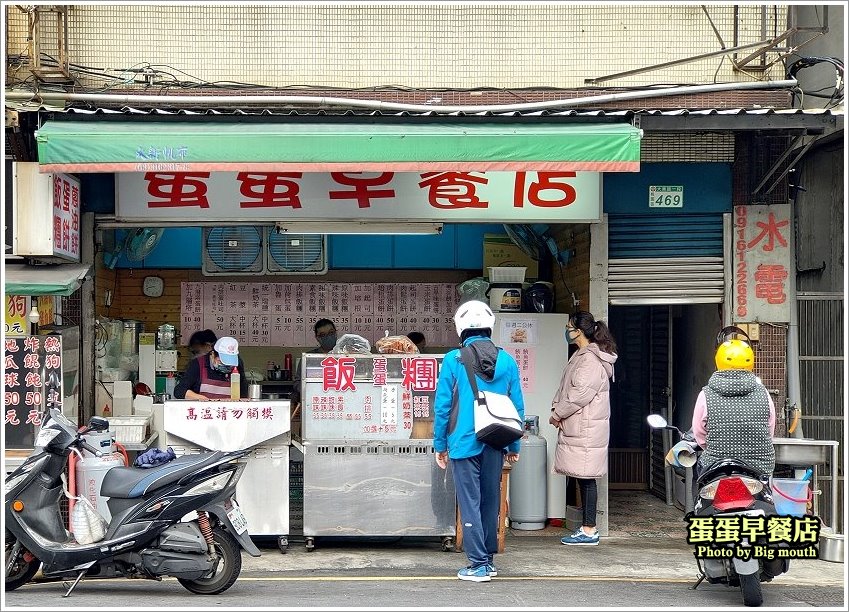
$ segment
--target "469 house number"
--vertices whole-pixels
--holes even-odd
[[[649,207],[672,208],[683,208],[683,186],[655,186],[653,185],[649,187]]]

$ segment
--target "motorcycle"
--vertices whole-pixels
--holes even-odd
[[[246,451],[204,453],[179,457],[159,467],[148,469],[118,466],[107,470],[100,489],[112,516],[102,540],[86,544],[78,543],[62,522],[59,503],[64,487],[64,471],[71,453],[83,449],[98,457],[104,454],[81,438],[85,433],[108,431],[108,420],[94,416],[88,426],[79,428],[55,409],[51,408],[36,438],[34,451],[5,481],[5,590],[12,591],[32,580],[41,565],[44,578],[76,578],[63,597],[68,597],[83,577],[160,579],[164,576],[176,577],[183,587],[196,594],[215,595],[233,586],[241,571],[241,548],[256,558],[261,554],[249,537],[247,521],[232,495],[246,465]]]
[[[688,516],[703,517],[745,516],[774,516],[776,512],[768,479],[742,462],[732,459],[724,459],[705,470],[696,478],[696,492],[692,512],[688,512]],[[785,558],[766,560],[752,556],[746,559],[736,556],[724,556],[720,558],[696,558],[700,576],[692,589],[696,589],[705,579],[711,584],[724,584],[728,587],[740,587],[744,605],[754,607],[761,606],[763,602],[762,582],[770,582],[774,577],[789,571],[789,560]],[[661,415],[651,414],[647,420],[652,429],[667,429],[677,432],[683,441],[679,443],[680,452],[670,452],[666,461],[674,465],[677,457],[686,457],[685,466],[693,466],[696,462],[698,446],[692,436],[683,433],[676,427],[668,424]],[[724,545],[731,549],[767,544],[765,537],[752,541],[745,539]]]

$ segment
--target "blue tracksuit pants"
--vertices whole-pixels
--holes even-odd
[[[497,528],[500,499],[500,482],[504,456],[501,450],[485,445],[483,451],[480,455],[462,459],[451,460],[456,493],[462,520],[463,538],[463,548],[473,569],[493,561],[493,556],[497,551]]]

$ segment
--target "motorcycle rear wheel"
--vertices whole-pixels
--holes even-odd
[[[241,570],[241,552],[239,544],[231,534],[219,527],[215,527],[213,533],[214,547],[220,559],[215,572],[212,576],[194,580],[178,578],[179,583],[190,592],[205,595],[213,595],[221,593],[230,588],[236,582]]]
[[[759,573],[745,575],[739,575],[739,583],[743,598],[744,605],[751,607],[758,607],[762,605],[763,601],[763,596]]]
[[[6,591],[12,591],[17,589],[31,580],[39,570],[42,562],[33,556],[29,562],[25,561],[23,554],[19,554],[18,558],[15,563],[12,569],[12,574],[4,576],[4,586]],[[6,530],[4,564],[4,568],[8,566],[9,560],[16,538]]]

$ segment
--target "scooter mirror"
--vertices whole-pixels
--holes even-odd
[[[656,414],[650,414],[647,418],[648,423],[651,427],[655,429],[662,428],[666,428],[668,425],[666,419],[662,415]]]
[[[89,430],[100,432],[105,431],[109,429],[109,423],[107,419],[100,417],[92,417],[89,423]]]

